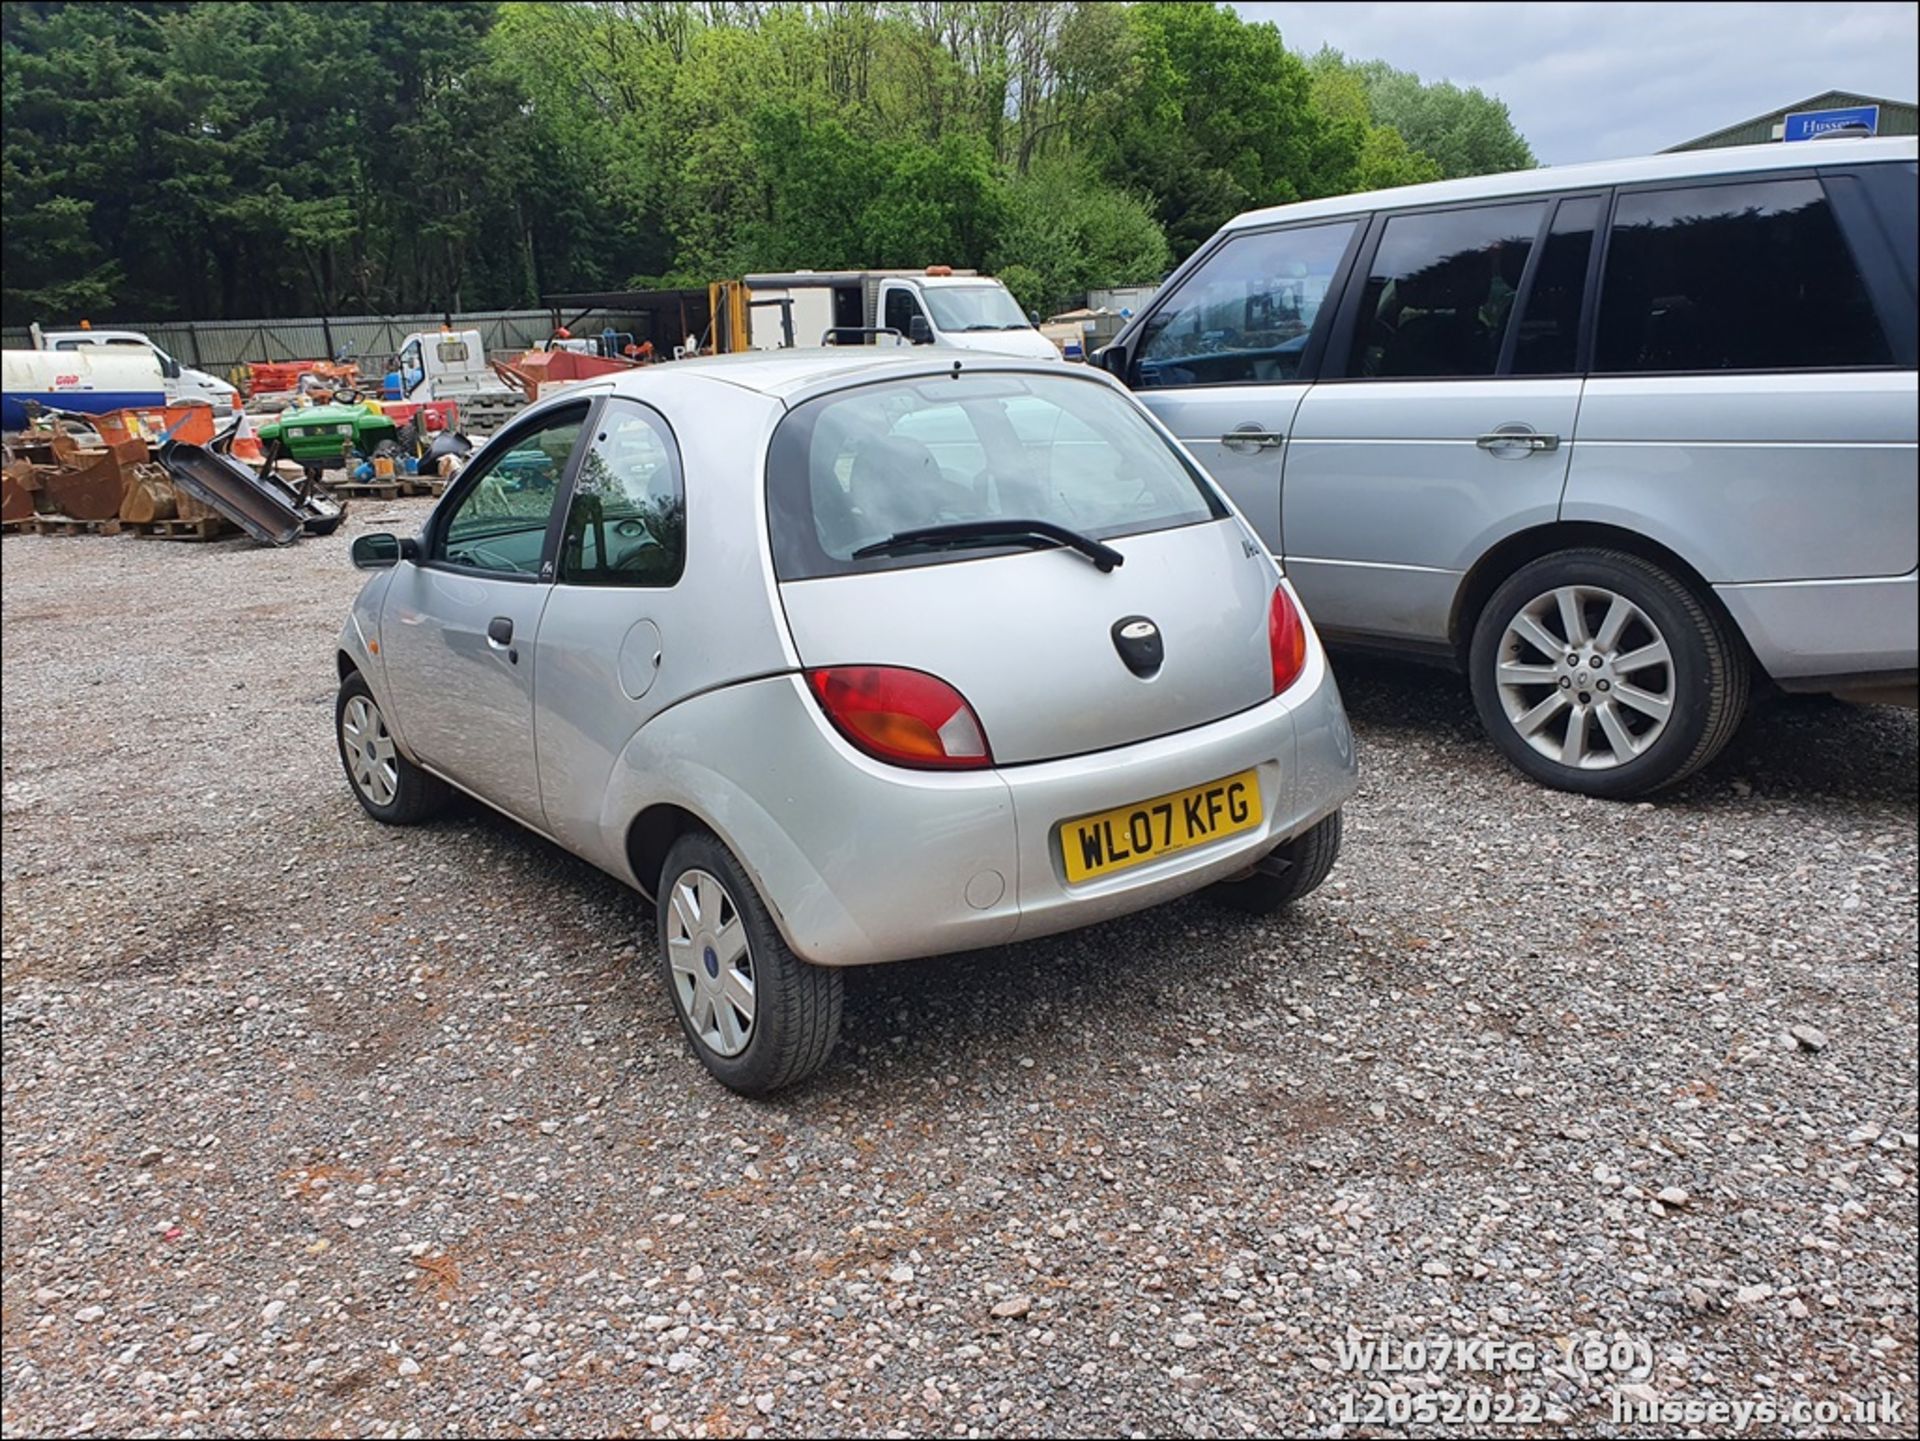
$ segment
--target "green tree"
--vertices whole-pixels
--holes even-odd
[[[1534,154],[1514,126],[1506,104],[1476,88],[1462,89],[1448,82],[1425,83],[1414,73],[1397,70],[1380,61],[1350,63],[1338,52],[1327,48],[1314,57],[1315,70],[1345,69],[1355,76],[1367,91],[1373,121],[1397,130],[1410,147],[1432,159],[1446,179],[1529,168],[1537,164]]]
[[[1212,4],[1109,5],[1078,0],[745,0],[492,3],[488,0],[337,0],[321,4],[148,0],[111,5],[9,0],[0,11],[6,83],[0,90],[0,308],[8,322],[397,311],[527,304],[548,293],[619,288],[658,277],[692,284],[752,269],[946,263],[1003,270],[1025,303],[1049,310],[1098,285],[1152,279],[1240,210],[1532,161],[1496,99],[1325,52],[1309,63],[1287,50],[1278,31]]]
[[[1039,161],[1007,187],[1005,217],[985,265],[1007,284],[1024,308],[1047,314],[1078,304],[1089,289],[1114,285],[1154,283],[1172,266],[1173,254],[1149,204],[1142,198],[1101,183],[1079,163],[1064,157]]]

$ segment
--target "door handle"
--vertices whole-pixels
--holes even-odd
[[[494,617],[487,626],[487,638],[490,645],[503,648],[511,644],[513,638],[514,628],[512,619],[508,617]]]
[[[1497,457],[1518,458],[1532,453],[1557,451],[1561,440],[1557,434],[1537,432],[1525,424],[1516,423],[1497,427],[1492,431],[1476,438],[1475,445]]]
[[[1252,453],[1259,450],[1282,447],[1287,437],[1282,433],[1274,432],[1254,423],[1246,423],[1220,436],[1220,444],[1239,453]]]

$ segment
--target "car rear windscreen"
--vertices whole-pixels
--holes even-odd
[[[1213,489],[1125,398],[1093,378],[1003,372],[897,380],[840,391],[795,407],[775,431],[768,459],[769,522],[776,574],[790,580],[973,559],[1017,548],[1002,544],[963,549],[905,547],[893,553],[856,558],[856,552],[912,529],[973,522],[1042,521],[1100,540],[1211,521],[1228,513]]]

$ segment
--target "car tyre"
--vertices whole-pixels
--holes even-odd
[[[749,1096],[765,1095],[804,1080],[822,1068],[837,1041],[843,1006],[843,979],[838,969],[811,965],[793,954],[742,866],[718,838],[702,830],[681,835],[670,848],[660,875],[657,909],[660,973],[683,1029],[698,1059],[723,1086]],[[742,998],[751,998],[751,1011],[742,1010]]]
[[[1469,680],[1480,719],[1499,747],[1521,771],[1546,785],[1599,798],[1633,799],[1680,782],[1710,762],[1732,737],[1747,712],[1752,670],[1738,634],[1686,584],[1650,561],[1625,551],[1585,547],[1551,554],[1525,565],[1494,592],[1476,624],[1469,656]]]
[[[392,825],[415,825],[430,819],[444,809],[451,797],[451,788],[440,779],[420,769],[399,752],[387,727],[379,706],[363,676],[355,669],[342,680],[336,700],[336,738],[343,767],[355,798],[373,819]]]
[[[1342,813],[1337,810],[1311,828],[1274,849],[1245,876],[1220,882],[1211,888],[1211,894],[1223,904],[1250,915],[1270,915],[1307,896],[1324,882],[1340,855],[1343,827]]]

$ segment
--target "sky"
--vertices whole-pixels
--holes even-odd
[[[1275,22],[1289,48],[1309,54],[1328,43],[1355,59],[1379,59],[1427,79],[1478,87],[1500,98],[1544,165],[1646,155],[1831,89],[1909,101],[1920,91],[1920,5],[1910,3],[1532,3],[1232,3],[1243,18]]]

